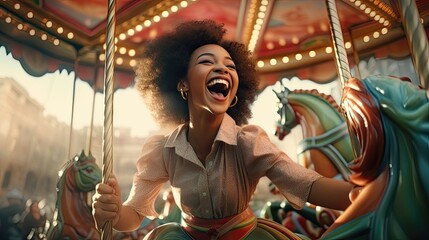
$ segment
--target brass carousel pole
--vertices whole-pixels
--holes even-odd
[[[97,50],[95,65],[94,79],[93,88],[92,110],[91,113],[90,128],[89,128],[87,133],[88,145],[88,155],[91,155],[92,139],[93,130],[94,120],[95,100],[96,95],[97,91],[96,92],[98,75],[99,67],[99,57],[100,55],[98,51]]]
[[[341,89],[343,90],[347,81],[352,77],[348,61],[347,54],[343,38],[343,35],[339,18],[336,5],[335,0],[326,0],[327,10],[328,8],[328,14],[330,21],[331,36],[333,43],[334,50],[337,70],[341,85]],[[359,147],[355,145],[357,144],[353,139],[351,131],[349,126],[348,129],[351,140],[351,145],[355,159],[358,155],[357,150]],[[346,118],[347,125],[349,125],[347,120]]]
[[[328,15],[330,20],[331,32],[334,50],[338,76],[339,77],[342,89],[344,89],[344,86],[347,80],[351,78],[351,74],[349,65],[347,55],[346,49],[344,44],[343,35],[337,11],[335,0],[325,0],[328,8]]]
[[[71,116],[70,120],[69,139],[69,143],[67,156],[67,160],[71,158],[70,154],[71,152],[72,141],[73,129],[74,115],[75,97],[76,88],[77,74],[78,61],[78,56],[77,56],[74,62],[74,71],[75,73],[73,82],[72,99]]]
[[[428,40],[423,26],[420,20],[419,13],[416,4],[414,0],[399,0],[398,3],[405,34],[407,38],[410,48],[411,52],[411,56],[421,85],[426,91],[428,98],[429,96],[429,53]]]
[[[116,22],[115,15],[115,0],[108,0],[107,26],[106,29],[106,44],[105,57],[106,55],[105,66],[104,91],[105,100],[104,103],[104,117],[103,140],[103,154],[102,182],[106,183],[112,172],[113,152],[113,107],[114,85],[114,81],[113,76],[114,72],[114,68],[115,38],[115,26]],[[112,239],[112,222],[108,220],[103,227],[101,233],[102,240]]]

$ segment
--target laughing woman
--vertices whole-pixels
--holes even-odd
[[[344,182],[326,178],[293,162],[286,154],[271,143],[267,134],[259,126],[247,125],[247,119],[251,117],[250,107],[256,97],[258,82],[254,63],[250,54],[242,43],[224,40],[225,30],[222,25],[209,20],[185,22],[177,27],[175,31],[151,42],[145,50],[143,58],[137,71],[137,86],[154,116],[162,126],[176,126],[169,135],[158,135],[150,137],[143,146],[143,152],[137,163],[137,170],[133,180],[133,186],[127,200],[123,203],[120,189],[115,177],[111,177],[106,184],[98,184],[93,200],[94,215],[98,228],[102,227],[106,221],[111,221],[114,228],[119,231],[129,231],[138,228],[144,217],[158,217],[154,207],[154,202],[165,182],[170,181],[175,200],[183,214],[183,224],[168,224],[158,227],[146,236],[147,239],[282,239],[298,237],[279,224],[263,219],[256,218],[248,206],[260,178],[266,176],[274,183],[291,205],[298,209],[303,208],[306,202],[330,208],[344,210],[350,203],[348,196],[353,185]]]

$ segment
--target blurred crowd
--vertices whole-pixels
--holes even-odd
[[[38,200],[30,198],[25,198],[23,194],[17,189],[13,189],[6,194],[6,199],[0,198],[0,240],[21,240],[25,239],[34,240],[47,240],[46,234],[54,215],[54,205],[48,202],[44,199]],[[152,220],[148,219],[144,220],[140,228],[131,232],[119,232],[113,231],[113,240],[134,240],[141,239],[152,229],[164,223],[171,222],[180,222],[181,218],[181,214],[180,210],[175,203],[171,190],[167,189],[159,200],[160,218]]]
[[[2,203],[0,210],[0,239],[5,240],[39,239],[44,239],[44,230],[47,226],[49,224],[48,219],[49,212],[47,210],[48,208],[46,200],[25,199],[24,195],[18,189],[13,189],[7,193],[6,197],[7,199],[7,203]]]

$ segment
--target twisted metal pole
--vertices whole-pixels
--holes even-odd
[[[347,54],[343,38],[343,35],[339,18],[336,5],[335,0],[326,0],[327,10],[328,8],[328,14],[330,22],[331,35],[333,43],[336,64],[338,75],[341,85],[341,89],[343,90],[347,81],[352,77],[351,74],[350,67],[348,61]],[[346,119],[349,134],[351,141],[351,145],[355,159],[359,156],[357,150],[360,147],[355,145],[359,144],[353,140],[353,135],[350,129],[348,120]],[[357,65],[360,63],[356,63]]]
[[[97,50],[96,58],[94,75],[93,92],[92,105],[91,118],[90,122],[90,126],[87,133],[88,147],[88,154],[91,154],[92,144],[93,127],[94,123],[94,118],[95,102],[97,83],[99,67],[99,61],[100,63],[99,57],[100,55],[98,51]]]
[[[336,63],[338,74],[341,84],[342,89],[344,89],[344,86],[347,80],[351,78],[351,74],[346,51],[343,38],[343,35],[337,11],[335,0],[326,0],[328,10],[328,14],[330,21],[330,27],[334,50]]]
[[[102,182],[106,183],[112,172],[113,154],[113,107],[114,85],[114,81],[113,77],[114,73],[114,67],[115,39],[115,26],[116,22],[115,13],[115,0],[108,0],[108,9],[107,20],[106,35],[105,66],[104,89],[104,94],[105,98],[104,105],[104,117],[103,140],[103,155]],[[112,221],[107,221],[102,228],[101,236],[103,240],[112,239]]]
[[[421,85],[427,92],[428,97],[429,95],[429,53],[428,40],[423,26],[420,20],[419,13],[416,4],[414,0],[399,0],[398,3],[402,21],[403,28],[409,44],[411,55]]]
[[[76,82],[78,77],[77,76],[79,57],[77,55],[74,61],[74,67],[75,73],[73,81],[72,99],[71,114],[70,121],[69,138],[69,142],[67,156],[67,160],[71,159],[71,155],[72,140],[73,132],[74,114],[75,103],[76,89]]]

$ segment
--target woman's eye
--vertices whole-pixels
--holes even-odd
[[[236,66],[234,65],[227,65],[228,68],[232,69],[236,69]]]
[[[210,60],[201,60],[200,63],[204,64],[209,63],[207,64],[211,64],[214,63]]]

